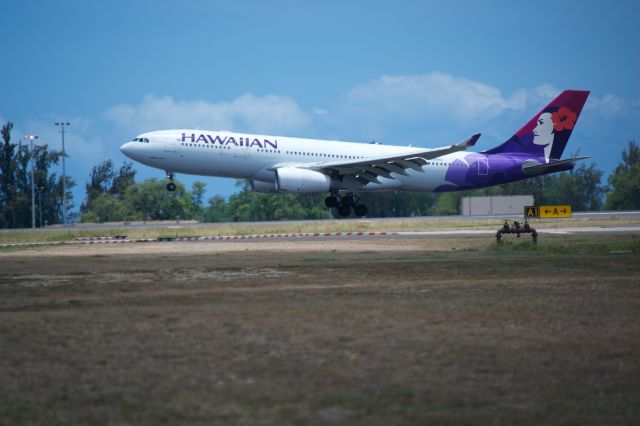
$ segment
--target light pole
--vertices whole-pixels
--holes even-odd
[[[40,228],[42,228],[43,221],[42,216],[42,192],[44,189],[45,188],[40,186],[36,189],[38,190],[38,194],[39,214],[39,220]]]
[[[66,210],[66,177],[65,158],[66,156],[64,134],[65,134],[65,126],[69,126],[71,123],[67,121],[56,121],[55,124],[57,126],[61,126],[62,146],[62,155],[63,177],[63,184],[62,205],[63,221],[63,225],[65,228],[67,223]]]
[[[34,152],[33,147],[33,141],[39,137],[36,135],[28,135],[23,138],[30,141],[31,178],[31,180],[32,212],[32,228],[35,229],[35,193],[34,170],[35,162],[33,156]]]

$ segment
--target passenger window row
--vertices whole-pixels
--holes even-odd
[[[317,153],[313,153],[293,151],[286,151],[286,154],[297,155],[301,155],[321,157],[326,157],[348,159],[356,159],[365,158],[360,156],[338,155],[327,154]],[[231,149],[231,146],[222,146],[205,144],[189,143],[181,143],[182,146],[204,147],[208,148],[212,148]],[[281,153],[281,150],[257,149],[258,152],[262,152]]]
[[[337,158],[350,159],[358,159],[363,158],[365,157],[357,156],[341,155],[337,155],[318,153],[314,153],[291,151],[286,151],[287,154],[300,155],[312,156],[327,157]]]
[[[320,157],[326,157],[346,159],[360,159],[365,157],[360,156],[338,155],[327,154],[317,153],[313,153],[293,151],[286,151],[286,154],[297,155],[313,156]],[[221,146],[204,144],[188,143],[181,143],[182,146],[191,146],[212,148],[231,149],[231,146]],[[427,161],[425,165],[452,165],[456,166],[467,167],[463,164],[449,163],[442,162],[442,160],[436,161]],[[265,152],[280,153],[280,150],[276,150],[258,149],[257,151],[261,152]],[[134,141],[144,142],[148,143],[150,141],[146,138],[135,138]]]

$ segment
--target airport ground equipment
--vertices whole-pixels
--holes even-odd
[[[525,220],[522,226],[518,221],[514,221],[511,227],[506,219],[503,225],[497,232],[496,235],[497,242],[501,243],[502,236],[508,234],[515,234],[517,238],[520,238],[521,234],[531,234],[533,243],[536,244],[537,242],[537,236],[538,234],[536,230],[530,226],[527,220]]]

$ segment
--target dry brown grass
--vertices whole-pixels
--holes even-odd
[[[638,255],[617,256],[609,254],[611,247],[636,248],[630,237],[611,237],[602,240],[545,238],[539,249],[520,244],[495,248],[484,238],[381,240],[335,242],[203,243],[138,246],[100,246],[46,249],[0,255],[0,423],[15,424],[368,424],[637,424],[640,419],[640,296]]]
[[[0,232],[0,243],[41,242],[67,241],[78,237],[126,235],[129,239],[140,238],[156,238],[160,236],[200,236],[245,235],[288,233],[383,231],[429,231],[498,229],[503,223],[503,219],[465,219],[452,217],[445,219],[436,218],[414,219],[399,218],[395,219],[375,220],[362,219],[356,220],[332,220],[288,222],[271,222],[260,224],[228,223],[195,225],[191,223],[162,227],[126,227],[85,230],[71,226],[67,229],[51,228],[33,231],[29,230],[6,231]],[[640,217],[617,217],[601,218],[596,216],[587,218],[555,219],[531,220],[532,226],[543,229],[582,227],[614,227],[640,224]],[[516,215],[513,219],[520,219]]]

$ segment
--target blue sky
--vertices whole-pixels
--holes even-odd
[[[31,133],[40,134],[40,141],[59,148],[61,141],[53,122],[62,118],[72,122],[66,141],[69,157],[67,172],[76,180],[75,203],[79,207],[91,167],[109,157],[119,166],[125,159],[118,149],[121,144],[143,131],[189,127],[368,142],[433,147],[454,143],[477,131],[483,134],[476,148],[488,149],[506,139],[565,87],[593,91],[566,150],[591,156],[608,176],[628,140],[640,136],[640,34],[637,28],[640,3],[635,1],[600,2],[526,1],[396,1],[152,1],[46,1],[26,0],[5,2],[0,23],[0,122],[14,121],[14,140]],[[229,195],[236,189],[232,180],[180,176],[188,186],[196,179],[206,181],[209,194]],[[138,165],[139,178],[163,177],[163,172]]]

